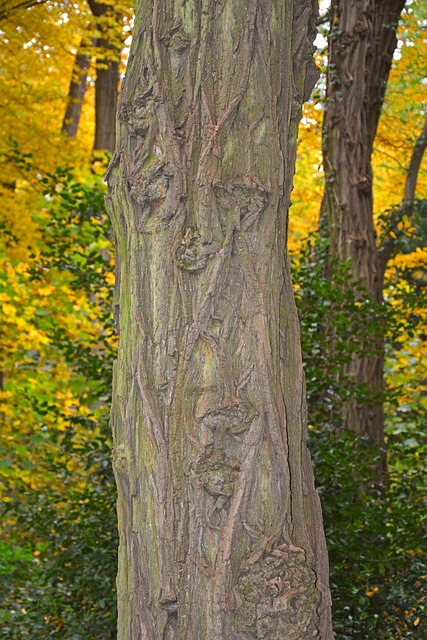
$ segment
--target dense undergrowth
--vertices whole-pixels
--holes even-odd
[[[102,186],[95,177],[86,185],[74,180],[69,171],[60,170],[40,180],[43,193],[33,216],[40,232],[28,269],[21,269],[19,260],[9,261],[2,284],[3,300],[19,306],[22,285],[37,294],[47,286],[51,292],[25,321],[39,342],[37,350],[26,345],[6,344],[11,362],[6,363],[4,380],[6,437],[1,472],[4,485],[2,511],[0,639],[59,637],[63,640],[115,639],[115,581],[117,538],[115,519],[115,492],[110,460],[108,417],[115,340],[112,316],[112,250],[109,224],[104,210]],[[423,460],[427,452],[426,407],[415,402],[425,382],[417,373],[417,341],[422,333],[423,289],[407,275],[388,282],[387,304],[375,308],[359,286],[342,296],[342,285],[351,278],[349,264],[335,262],[331,280],[323,277],[326,247],[312,238],[294,260],[294,279],[301,324],[309,410],[309,438],[318,489],[321,495],[330,557],[335,631],[339,640],[378,640],[426,637],[424,616],[427,599],[425,560],[426,511]],[[388,472],[380,483],[375,472],[377,452],[371,443],[343,430],[338,417],[341,404],[352,395],[364,402],[371,390],[353,387],[339,372],[354,351],[369,351],[371,336],[387,327],[388,355],[387,422]],[[326,356],[325,317],[334,319],[334,357]],[[18,438],[13,429],[23,416],[29,423]],[[3,247],[16,240],[5,233]],[[407,359],[412,361],[412,378],[408,378]],[[77,323],[67,320],[68,312],[77,316]],[[5,247],[1,259],[8,260]],[[34,304],[26,298],[21,304]]]
[[[425,614],[427,605],[426,541],[427,531],[427,480],[425,472],[425,460],[427,456],[426,407],[418,402],[426,381],[422,375],[425,292],[410,272],[389,274],[384,305],[374,305],[359,286],[348,288],[342,286],[352,277],[349,263],[334,261],[331,279],[323,277],[327,248],[319,239],[311,239],[294,261],[294,280],[296,284],[306,376],[309,416],[309,443],[314,464],[316,484],[322,500],[324,522],[330,561],[330,584],[332,593],[334,629],[338,640],[377,640],[427,637]],[[386,411],[387,472],[379,481],[377,473],[379,454],[372,442],[342,428],[339,417],[339,408],[351,395],[361,402],[384,400]],[[370,353],[369,337],[377,335],[386,331],[386,390],[382,397],[371,390],[356,387],[342,375],[342,364],[347,362],[353,353]],[[332,328],[335,349],[332,358],[327,355],[325,328],[327,318]],[[419,240],[423,225],[419,225],[420,233],[406,240],[408,252]],[[408,358],[413,370],[408,370]]]

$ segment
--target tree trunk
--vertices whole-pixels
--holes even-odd
[[[119,62],[115,60],[98,60],[98,64],[95,91],[95,135],[94,150],[106,150],[112,153],[115,147],[116,129],[116,115],[118,94],[119,78]],[[97,46],[103,46],[101,41]]]
[[[119,333],[119,353],[115,368],[112,419],[120,539],[118,585],[118,640],[332,639],[327,559],[319,499],[316,493],[306,441],[305,391],[298,326],[286,249],[288,212],[296,152],[297,130],[303,96],[309,94],[316,76],[312,59],[316,9],[312,0],[223,0],[219,2],[155,0],[137,3],[134,37],[126,77],[119,101],[117,150],[110,167],[108,204],[117,241],[117,283],[115,308]]]
[[[382,284],[373,215],[372,176],[371,158],[374,140],[394,51],[397,43],[396,30],[399,17],[404,5],[404,0],[333,0],[331,8],[331,28],[329,40],[329,55],[326,106],[323,137],[323,152],[326,182],[321,214],[321,232],[329,236],[331,258],[351,259],[353,278],[366,288],[375,303],[382,302]],[[361,435],[371,437],[382,449],[384,445],[384,426],[383,403],[379,400],[359,403],[353,399],[345,404],[343,416],[346,426]],[[362,357],[355,354],[344,372],[350,379],[370,393],[377,391],[380,398],[383,391],[384,345],[383,337],[372,339],[371,349],[374,355]]]
[[[87,46],[82,42],[75,59],[70,85],[66,112],[63,120],[62,131],[67,136],[72,137],[76,136],[80,120],[82,105],[86,90],[87,76],[90,64],[90,57],[86,54]]]
[[[120,52],[109,40],[106,35],[98,38],[96,43],[99,50],[105,52],[105,56],[99,55],[97,61],[97,72],[95,92],[95,133],[94,150],[114,152],[116,135],[116,116],[119,84],[120,76],[119,72]],[[89,5],[94,16],[98,18],[113,14],[112,6],[94,1],[89,0]],[[102,32],[108,33],[108,26],[100,22],[99,27]]]

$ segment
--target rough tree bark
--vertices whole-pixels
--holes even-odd
[[[332,0],[326,104],[323,133],[323,153],[325,173],[325,188],[320,221],[321,232],[329,237],[331,258],[351,259],[353,278],[365,286],[375,303],[382,302],[382,282],[373,216],[372,174],[371,159],[373,145],[397,39],[396,35],[397,23],[406,0]],[[360,403],[353,399],[344,405],[343,418],[346,426],[361,435],[371,437],[380,447],[384,448],[384,418],[382,402],[369,401]],[[370,391],[383,392],[384,345],[380,336],[372,340],[373,355],[364,357],[354,356],[344,372],[347,376]]]
[[[90,58],[87,52],[88,43],[83,40],[75,59],[69,90],[67,105],[62,127],[62,132],[69,137],[76,137],[79,125],[83,101],[86,91],[87,76],[90,64]]]
[[[97,73],[95,89],[95,133],[94,150],[100,150],[113,152],[115,147],[116,131],[116,115],[120,75],[119,71],[120,51],[110,41],[107,36],[108,32],[105,26],[100,24],[101,31],[105,31],[107,35],[97,38],[96,45],[100,51],[104,51],[105,55],[99,55],[97,61]],[[94,16],[99,18],[113,12],[112,6],[91,0],[87,0]]]
[[[156,0],[136,3],[135,31],[127,73],[119,100],[117,148],[108,173],[109,193],[107,200],[117,242],[117,282],[115,306],[119,335],[112,413],[120,540],[118,584],[118,640],[332,639],[327,557],[319,503],[306,444],[305,391],[298,326],[286,249],[288,212],[295,160],[297,131],[303,98],[309,95],[317,75],[312,58],[317,9],[313,0],[204,0]]]

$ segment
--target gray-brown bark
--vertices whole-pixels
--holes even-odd
[[[87,47],[83,41],[76,56],[73,68],[70,84],[66,111],[63,122],[62,131],[67,136],[72,137],[76,136],[80,120],[82,105],[86,90],[87,76],[90,64],[90,58],[87,52]]]
[[[119,331],[119,353],[115,368],[112,419],[120,539],[118,585],[119,640],[332,639],[327,558],[320,507],[306,444],[305,390],[296,313],[286,252],[288,211],[295,162],[297,130],[304,95],[309,94],[316,76],[312,59],[316,7],[312,0],[223,0],[216,2],[158,0],[137,3],[134,39],[118,110],[117,150],[108,173],[108,204],[117,241],[117,283],[115,308]]]
[[[105,59],[103,60],[98,60],[98,64],[95,91],[95,133],[94,150],[105,150],[113,152],[115,147],[116,129],[116,117],[118,93],[120,75],[119,74],[119,61]],[[100,41],[99,46],[104,45]]]
[[[329,40],[329,54],[326,110],[324,122],[323,154],[326,180],[321,216],[321,231],[329,236],[331,257],[351,260],[354,279],[366,287],[374,302],[382,302],[382,282],[373,216],[372,177],[371,158],[375,136],[395,47],[397,23],[405,2],[401,0],[333,0],[331,8],[331,30]],[[361,404],[352,400],[345,404],[343,416],[346,426],[363,436],[370,436],[382,448],[384,444],[383,403],[370,401]],[[372,339],[372,356],[359,357],[355,355],[345,372],[355,383],[380,394],[383,390],[383,339]]]

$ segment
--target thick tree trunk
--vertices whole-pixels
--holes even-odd
[[[120,538],[118,584],[119,640],[332,639],[327,559],[320,507],[306,445],[305,391],[297,319],[286,252],[288,210],[295,162],[297,130],[303,96],[309,94],[315,77],[312,58],[316,8],[312,0],[224,0],[217,2],[155,0],[137,3],[134,40],[119,105],[117,150],[110,167],[108,204],[117,240],[117,269],[116,312],[119,329],[119,355],[116,363],[112,420]]]
[[[90,64],[90,58],[87,52],[87,43],[82,42],[80,48],[76,56],[73,69],[69,90],[67,107],[62,126],[62,132],[69,137],[76,137],[79,125],[83,101],[86,91],[87,76]]]
[[[366,287],[374,302],[382,302],[382,283],[373,217],[372,177],[371,158],[375,136],[395,47],[397,23],[405,0],[333,0],[331,8],[331,30],[330,34],[326,110],[324,121],[323,152],[326,182],[321,215],[321,231],[329,236],[331,257],[351,260],[354,279]],[[372,437],[380,447],[384,446],[384,419],[382,401],[368,401],[362,404],[352,400],[345,404],[343,417],[347,427],[362,435]],[[362,357],[355,355],[345,372],[353,381],[371,393],[377,391],[380,398],[383,391],[384,344],[380,336],[372,340],[373,355]]]

